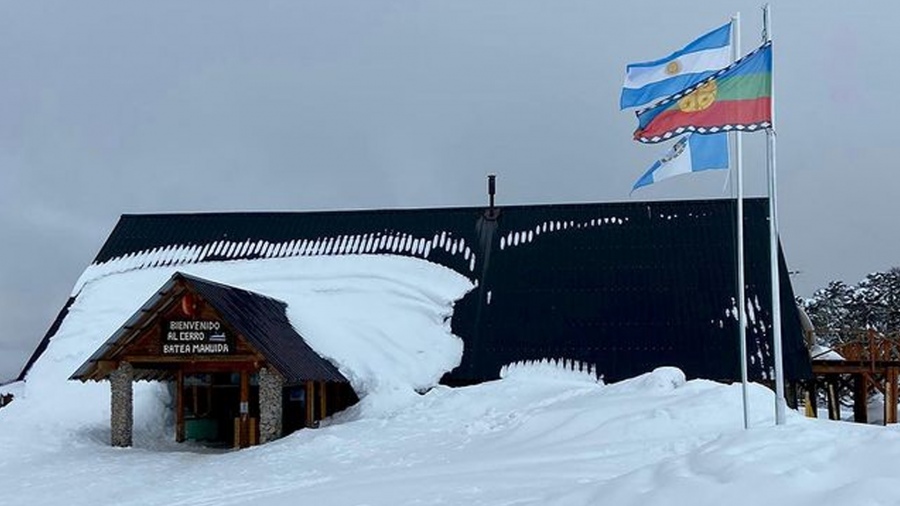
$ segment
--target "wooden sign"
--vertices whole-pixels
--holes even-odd
[[[227,332],[221,322],[213,320],[167,320],[162,322],[162,355],[219,355],[232,354],[235,348],[233,337]]]

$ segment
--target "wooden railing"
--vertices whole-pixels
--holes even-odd
[[[831,339],[841,339],[830,348],[842,356],[843,360],[824,359],[820,360],[813,356],[813,372],[816,377],[812,384],[811,399],[816,399],[817,382],[825,386],[830,419],[839,419],[841,399],[848,400],[853,406],[855,421],[867,422],[867,409],[869,397],[876,391],[884,395],[884,423],[898,423],[898,406],[900,399],[900,338],[900,332],[883,333],[870,329],[852,331],[845,330],[824,333]]]
[[[849,361],[878,362],[887,362],[900,361],[900,332],[884,333],[870,329],[850,331],[845,330],[840,332],[841,342],[834,344],[831,348]],[[819,335],[836,335],[831,331],[819,331]]]

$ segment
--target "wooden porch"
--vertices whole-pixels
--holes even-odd
[[[849,399],[852,405],[854,422],[869,423],[868,406],[870,398],[877,393],[882,394],[884,399],[884,412],[883,421],[884,425],[898,422],[898,401],[900,401],[898,386],[900,375],[900,334],[884,334],[871,330],[856,333],[850,340],[831,348],[843,358],[821,358],[813,357],[812,368],[814,377],[808,387],[808,404],[816,416],[818,394],[823,388],[829,419],[841,420],[841,399]]]

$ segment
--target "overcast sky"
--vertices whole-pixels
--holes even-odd
[[[718,171],[668,180],[628,196],[632,183],[665,148],[633,143],[634,116],[616,108],[626,63],[662,57],[740,11],[745,51],[758,44],[761,25],[759,1],[638,2],[530,0],[215,2],[2,2],[0,33],[0,381],[15,375],[64,303],[81,271],[90,263],[121,213],[227,210],[291,210],[482,205],[485,201],[485,174],[497,172],[499,204],[587,202],[722,197],[726,174]],[[780,218],[783,243],[797,293],[808,295],[834,278],[856,283],[867,273],[899,265],[900,237],[894,224],[900,212],[895,124],[899,9],[889,1],[837,2],[791,0],[773,3]],[[745,183],[751,195],[765,194],[763,134],[745,136]]]

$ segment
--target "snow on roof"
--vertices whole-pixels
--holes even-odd
[[[840,361],[845,359],[842,355],[832,349],[832,348],[816,344],[810,348],[810,357],[814,360],[829,360]]]
[[[288,319],[315,351],[335,364],[366,403],[382,397],[384,406],[392,405],[390,398],[409,396],[435,385],[444,374],[459,364],[463,349],[462,341],[451,333],[449,322],[454,302],[472,288],[472,282],[455,272],[432,263],[408,257],[381,255],[357,255],[353,256],[307,257],[232,261],[148,268],[103,276],[87,281],[49,346],[28,374],[25,394],[33,404],[36,420],[39,412],[49,415],[62,409],[80,413],[75,416],[108,425],[108,387],[70,382],[65,380],[157,290],[177,270],[286,301]],[[153,404],[158,392],[141,387],[135,390],[135,404]]]
[[[455,238],[452,233],[443,231],[430,237],[417,237],[412,234],[386,231],[373,233],[329,236],[318,237],[314,239],[296,239],[288,241],[274,242],[263,240],[226,241],[222,240],[200,245],[186,244],[175,244],[131,253],[89,266],[76,283],[72,293],[76,295],[84,285],[94,279],[111,274],[146,268],[194,264],[212,260],[225,260],[255,258],[311,257],[333,255],[404,254],[427,260],[433,250],[441,249],[453,256],[459,255],[468,262],[469,270],[474,271],[476,263],[476,255],[465,243],[465,238]]]

